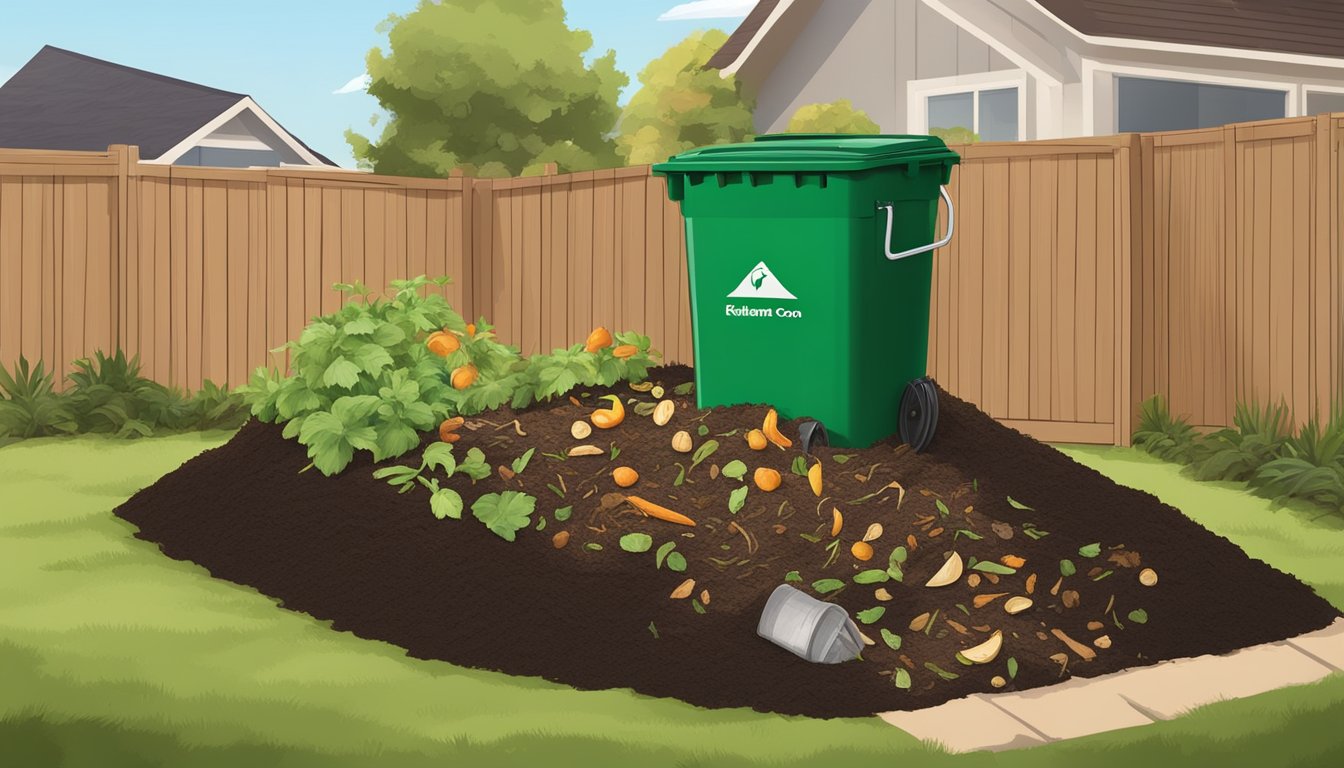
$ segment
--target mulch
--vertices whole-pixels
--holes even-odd
[[[170,557],[199,563],[216,577],[254,587],[286,608],[332,622],[333,629],[402,646],[413,657],[552,680],[582,689],[628,688],[705,707],[746,707],[769,712],[832,718],[927,707],[976,692],[1022,690],[1182,657],[1221,653],[1326,627],[1340,613],[1301,582],[1248,555],[1147,493],[1125,488],[941,391],[939,431],[928,451],[917,455],[891,438],[865,449],[818,449],[825,477],[821,500],[792,469],[799,449],[751,451],[742,436],[762,422],[768,406],[751,404],[697,411],[692,396],[671,396],[673,386],[692,380],[691,369],[669,365],[649,374],[678,405],[671,423],[661,428],[631,410],[623,425],[585,440],[609,451],[600,457],[546,458],[575,444],[569,425],[588,416],[607,391],[648,403],[653,399],[622,384],[514,412],[506,408],[469,421],[454,453],[479,446],[493,465],[508,465],[530,447],[538,452],[518,476],[448,481],[468,502],[489,491],[522,490],[538,498],[532,526],[507,543],[466,513],[461,521],[434,519],[423,489],[403,494],[371,476],[374,466],[367,452],[331,479],[310,468],[303,446],[281,437],[281,426],[251,421],[227,444],[197,456],[115,509]],[[766,598],[793,570],[798,588],[843,606],[852,616],[881,605],[883,616],[859,628],[876,642],[858,660],[837,665],[809,664],[757,636],[757,622]],[[635,467],[642,478],[630,491],[695,518],[695,529],[645,518],[622,501],[610,473],[617,464]],[[1013,574],[995,575],[968,569],[956,585],[924,587],[951,552],[990,563],[1010,554],[1027,562]],[[622,552],[620,536],[648,532],[657,547],[671,541],[688,562],[684,574],[656,564],[654,552]],[[742,510],[731,514],[726,500],[760,465],[780,470],[784,486],[770,494],[751,487]],[[681,429],[721,447],[675,485],[690,457],[670,449],[671,434]],[[884,569],[897,545],[908,547],[902,581],[863,586],[851,580],[859,570]],[[1004,649],[990,664],[965,666],[955,656],[997,630],[1004,632]],[[859,562],[850,550],[874,522],[884,527],[871,562]],[[1002,610],[1007,595],[1026,595],[1030,577],[1034,606],[1017,616]],[[819,579],[841,579],[845,588],[822,596],[810,586]],[[743,481],[720,474],[734,458],[750,467]],[[668,597],[688,577],[697,581],[690,598]],[[1138,583],[1143,567],[1159,573],[1156,587]],[[831,537],[832,508],[845,517],[839,537]],[[902,636],[899,651],[883,642],[881,629]],[[898,667],[910,675],[908,691],[893,685]],[[974,608],[975,595],[1006,595]],[[560,530],[570,534],[566,547],[552,545]],[[1063,559],[1073,562],[1077,573],[1061,576]],[[553,513],[562,506],[573,511],[563,523]],[[796,435],[796,421],[780,424],[785,434]]]

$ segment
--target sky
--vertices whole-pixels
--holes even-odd
[[[386,39],[374,28],[391,14],[405,14],[415,8],[417,0],[233,0],[227,3],[202,3],[161,0],[122,2],[71,0],[56,4],[6,2],[0,27],[0,83],[7,79],[46,44],[113,62],[253,97],[271,116],[306,143],[344,167],[354,167],[354,160],[343,134],[348,127],[369,136],[371,116],[382,113],[377,101],[361,89],[365,57],[372,47],[386,47]],[[614,48],[618,66],[632,81],[622,95],[622,104],[638,89],[638,71],[693,30],[716,28],[731,32],[754,4],[753,0],[565,0],[569,27],[589,30],[594,37],[593,56]]]

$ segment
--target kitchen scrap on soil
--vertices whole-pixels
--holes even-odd
[[[537,676],[585,689],[623,687],[696,704],[828,717],[927,707],[976,692],[1021,690],[1181,657],[1230,651],[1324,627],[1338,612],[1295,578],[1269,567],[1145,493],[1124,488],[941,391],[939,434],[923,455],[890,440],[862,449],[818,448],[812,458],[798,450],[795,419],[770,434],[767,405],[695,409],[689,367],[651,369],[646,383],[587,388],[517,412],[505,407],[455,424],[454,455],[478,447],[491,469],[446,480],[466,501],[512,491],[536,497],[526,523],[512,543],[474,521],[436,520],[419,485],[397,494],[385,470],[418,462],[419,451],[375,466],[365,451],[333,478],[308,471],[304,447],[281,436],[282,426],[252,421],[229,443],[194,458],[115,510],[170,556],[199,563],[216,576],[246,585],[354,635],[402,645],[414,657]],[[869,642],[860,660],[834,665],[811,664],[756,636],[756,623],[768,594],[783,581],[845,608]],[[619,408],[619,424],[594,428],[594,412]],[[421,448],[435,444],[440,435],[425,432]]]

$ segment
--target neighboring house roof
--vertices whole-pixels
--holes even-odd
[[[1237,50],[1344,59],[1344,4],[1330,0],[1009,0],[990,3],[988,7],[1004,12],[1015,3],[1024,9],[1034,7],[1088,42],[1124,46],[1130,41],[1197,47],[1215,50]],[[720,69],[724,77],[739,72],[760,51],[772,48],[771,38],[794,36],[798,31],[785,22],[794,8],[805,11],[807,0],[761,0],[706,65],[706,69]],[[948,2],[945,7],[967,12],[979,6]],[[942,9],[945,2],[930,0],[929,6]]]
[[[778,4],[778,0],[759,0],[752,10],[715,54],[706,62],[705,69],[724,69],[735,61],[756,35]]]
[[[1034,1],[1074,30],[1086,36],[1123,38],[1183,44],[1337,57],[1344,57],[1344,4],[1317,0],[1036,0]]]
[[[245,94],[229,92],[101,60],[51,46],[45,46],[0,88],[0,147],[104,151],[111,144],[137,145],[143,158],[158,158],[175,149],[185,150],[182,144],[244,110],[251,110],[302,156],[306,153],[322,164],[336,165],[278,125]]]

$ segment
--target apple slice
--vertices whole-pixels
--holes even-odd
[[[926,587],[941,587],[956,583],[960,578],[963,572],[963,561],[958,553],[953,552],[934,576],[926,583]]]
[[[986,664],[993,661],[1002,649],[1003,641],[1002,631],[996,630],[989,638],[980,644],[960,652],[959,656],[974,664]]]

